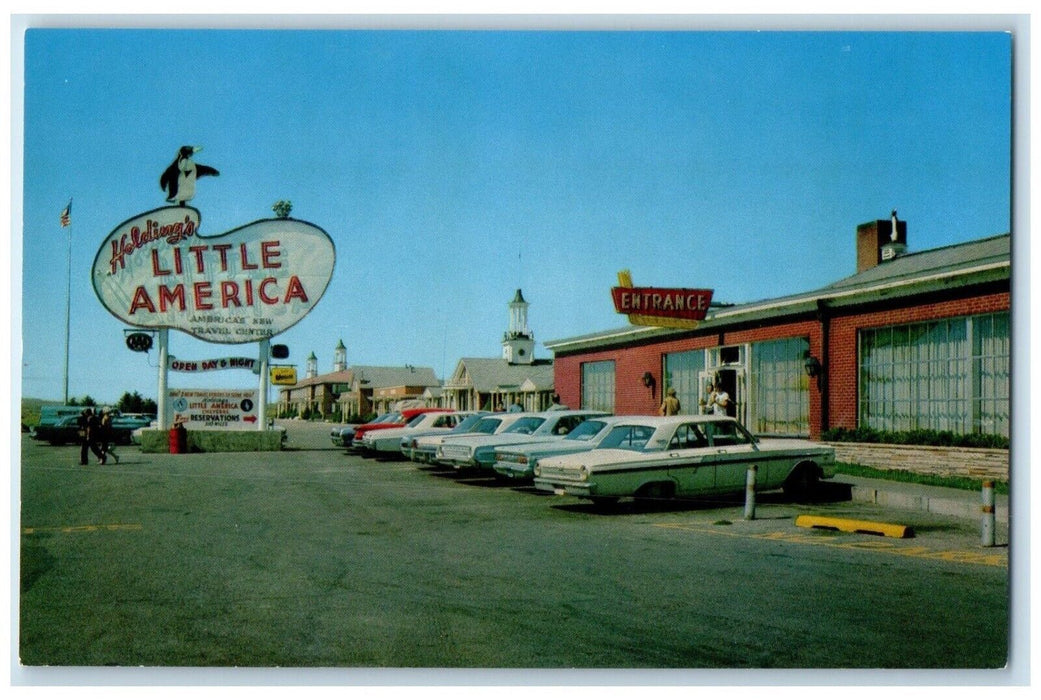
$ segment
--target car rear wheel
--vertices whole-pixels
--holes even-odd
[[[783,490],[786,496],[798,499],[805,499],[813,496],[819,484],[819,472],[815,464],[800,464],[793,471],[783,485]]]

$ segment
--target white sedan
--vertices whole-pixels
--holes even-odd
[[[448,434],[432,435],[418,438],[410,448],[408,456],[414,461],[418,462],[433,463],[437,461],[436,452],[445,441],[451,438],[495,434],[503,431],[528,414],[520,413],[494,413],[483,416],[467,430],[454,430]]]
[[[834,450],[826,446],[798,439],[757,439],[734,419],[720,416],[680,416],[667,417],[634,417],[615,425],[596,449],[583,453],[550,457],[539,461],[535,469],[535,487],[540,490],[576,496],[599,502],[613,502],[623,497],[650,498],[685,497],[743,491],[749,467],[756,466],[756,491],[783,488],[787,491],[804,492],[821,479],[830,478],[835,474]]]

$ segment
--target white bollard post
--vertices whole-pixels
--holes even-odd
[[[744,520],[755,520],[755,490],[757,475],[757,465],[752,465],[746,472],[745,506],[744,513]]]
[[[981,542],[983,547],[991,547],[995,546],[995,505],[994,482],[990,480],[983,481],[982,495]]]

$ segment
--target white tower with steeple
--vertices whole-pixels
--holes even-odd
[[[306,360],[305,373],[305,378],[312,378],[317,376],[317,358],[313,351],[312,351]]]
[[[340,372],[345,371],[347,367],[346,354],[346,348],[341,339],[334,350],[333,369],[334,372]]]
[[[531,364],[534,360],[534,336],[528,327],[527,316],[528,303],[523,298],[522,291],[518,289],[514,298],[509,304],[509,326],[502,343],[503,347],[503,357],[509,364]]]

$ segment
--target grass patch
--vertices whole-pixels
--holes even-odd
[[[879,469],[858,464],[836,463],[836,473],[841,474],[932,486],[960,489],[970,491],[981,491],[983,480],[967,477],[950,477],[922,474],[900,470],[891,470]],[[1009,486],[1008,482],[994,480],[994,488],[996,493],[1009,494]]]

